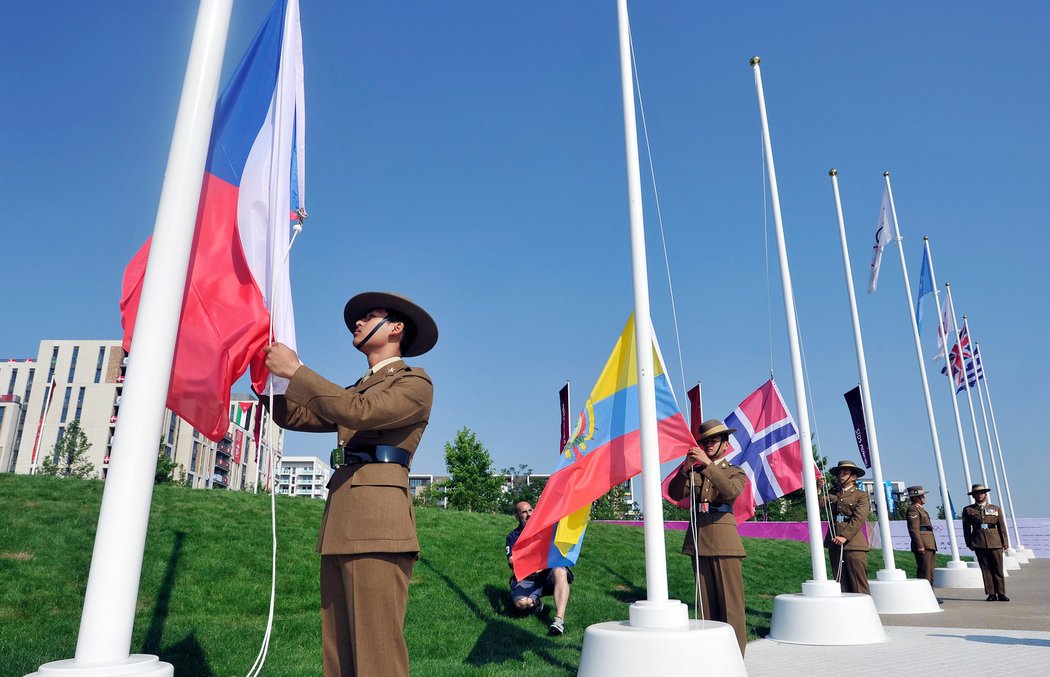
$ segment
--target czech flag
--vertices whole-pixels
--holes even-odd
[[[298,0],[278,0],[218,99],[203,182],[168,395],[167,406],[210,439],[220,441],[228,430],[231,386],[250,366],[253,384],[257,392],[265,391],[268,378],[262,348],[268,343],[271,319],[275,339],[295,349],[295,333],[287,257],[292,220],[304,215],[305,118],[303,66]],[[124,350],[132,350],[134,328],[150,246],[148,240],[128,265],[124,273],[121,304]],[[287,383],[274,378],[275,392],[283,393]]]
[[[574,565],[577,560],[592,503],[611,489],[641,472],[641,459],[635,328],[633,314],[623,330],[579,417],[575,430],[562,452],[558,467],[551,475],[521,535],[513,548],[514,575],[520,580],[541,569]],[[665,462],[683,456],[695,443],[669,383],[654,334],[653,354],[660,461]]]

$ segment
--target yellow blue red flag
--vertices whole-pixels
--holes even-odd
[[[544,568],[574,565],[578,558],[592,503],[611,489],[638,474],[641,466],[636,347],[634,318],[632,314],[623,330],[577,421],[575,428],[561,454],[557,468],[551,475],[522,533],[513,548],[514,573],[519,580]],[[695,443],[670,385],[654,336],[653,354],[660,461],[664,462],[683,456]]]

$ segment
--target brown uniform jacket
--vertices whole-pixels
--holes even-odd
[[[339,444],[357,446],[392,445],[414,454],[429,419],[433,397],[433,384],[423,370],[398,361],[388,365],[352,386],[344,388],[325,379],[307,367],[302,365],[294,375],[285,396],[275,398],[274,419],[282,428],[312,432],[337,431]],[[347,465],[336,469],[329,483],[329,492],[316,549],[323,555],[419,552],[407,469],[395,462]]]
[[[1000,507],[989,503],[983,505],[973,504],[967,506],[963,509],[962,518],[963,533],[966,546],[972,550],[977,548],[1000,549],[1009,547],[1009,540],[1005,522]]]
[[[745,474],[739,467],[731,465],[723,458],[708,465],[701,471],[692,470],[694,488],[693,501],[696,508],[696,519],[700,556],[747,557],[737,529],[736,519],[732,512],[720,512],[709,508],[708,512],[700,512],[702,503],[732,505],[745,487]],[[689,495],[689,477],[679,470],[668,486],[668,494],[677,501]],[[695,554],[691,526],[683,544],[682,553],[691,555]]]
[[[911,538],[911,550],[916,552],[921,548],[930,551],[936,551],[937,547],[931,520],[927,511],[921,506],[913,503],[908,509],[906,517],[909,534]]]
[[[831,505],[831,513],[834,520],[833,529],[829,529],[826,535],[824,544],[826,548],[832,545],[831,540],[834,535],[846,537],[846,541],[842,548],[847,551],[868,551],[869,547],[866,537],[861,527],[866,521],[869,511],[869,498],[867,493],[853,484],[846,491],[840,490],[828,494]]]

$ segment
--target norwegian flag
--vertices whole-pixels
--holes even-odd
[[[802,488],[802,462],[800,440],[797,427],[774,381],[770,379],[745,399],[724,421],[727,427],[738,429],[730,437],[726,459],[743,470],[747,477],[745,489],[734,503],[734,513],[737,523],[743,522],[755,515],[755,507]],[[663,482],[664,497],[669,501],[667,487],[677,468]],[[688,507],[688,498],[680,502],[671,501],[683,507]]]

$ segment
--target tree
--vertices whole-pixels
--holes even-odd
[[[52,447],[50,455],[43,459],[38,473],[44,475],[81,478],[85,479],[95,477],[95,467],[87,458],[91,445],[81,427],[78,419],[74,419],[66,427],[63,435]]]
[[[457,433],[454,441],[444,445],[446,465],[450,477],[439,485],[444,489],[450,508],[475,512],[495,512],[504,486],[503,478],[495,474],[490,455],[484,445],[477,440],[475,433],[465,427]]]
[[[502,514],[513,514],[514,507],[518,502],[527,501],[534,506],[538,499],[546,482],[546,478],[532,478],[532,468],[523,463],[516,468],[505,468],[500,471],[503,478],[509,478],[509,485],[502,491],[497,503],[497,511]]]
[[[185,470],[182,465],[169,458],[166,452],[163,435],[161,437],[156,470],[155,475],[155,484],[169,484],[176,483],[175,474],[176,469],[181,470],[180,478],[184,478],[185,474]],[[184,481],[178,483],[184,485]]]
[[[626,501],[630,487],[630,482],[626,481],[613,487],[604,495],[592,504],[591,519],[608,520],[622,520],[638,514],[636,503]]]

